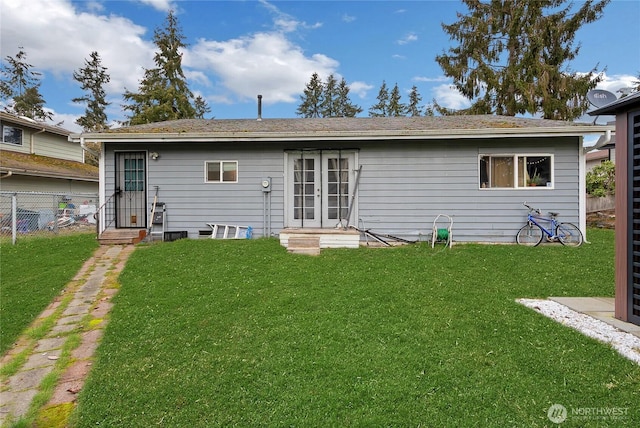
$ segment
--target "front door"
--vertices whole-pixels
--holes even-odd
[[[116,195],[116,228],[144,228],[146,224],[146,152],[117,152],[116,155],[115,187]]]
[[[342,224],[347,225],[350,203],[356,199],[352,197],[355,187],[356,165],[356,157],[355,152],[329,151],[293,151],[286,153],[287,161],[287,187],[286,191],[287,217],[286,221],[287,227],[310,228],[333,228]],[[351,213],[351,223],[355,224],[352,219],[356,217],[355,206]]]

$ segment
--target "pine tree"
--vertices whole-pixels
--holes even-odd
[[[107,73],[107,68],[102,65],[98,52],[94,51],[90,54],[90,60],[85,59],[85,67],[84,67],[73,73],[73,79],[80,83],[82,90],[86,92],[84,96],[71,99],[75,103],[84,103],[86,106],[84,115],[79,117],[75,122],[82,127],[84,131],[88,131],[93,132],[108,129],[106,108],[110,103],[106,101],[106,93],[103,86],[110,81],[110,77]]]
[[[305,118],[315,118],[322,117],[322,108],[324,97],[324,86],[318,74],[314,72],[310,80],[306,85],[303,93],[300,97],[301,99],[301,103],[296,110],[296,114]]]
[[[401,96],[399,88],[396,83],[390,94],[389,98],[388,111],[388,116],[393,117],[402,117],[406,116],[407,108],[405,104],[401,103]]]
[[[407,114],[413,117],[422,115],[422,111],[419,105],[422,99],[420,95],[416,86],[414,85],[411,90],[409,97],[409,103],[407,107]]]
[[[369,108],[369,117],[384,117],[388,116],[389,102],[389,93],[384,79],[381,86],[377,98],[378,102]]]
[[[41,73],[32,70],[33,65],[26,62],[26,53],[21,49],[14,57],[8,56],[5,59],[7,63],[2,68],[0,72],[2,76],[0,80],[0,93],[5,101],[5,111],[38,120],[51,120],[52,114],[44,110],[45,101],[39,90]]]
[[[323,91],[322,100],[320,108],[320,113],[321,117],[335,117],[339,115],[339,104],[338,83],[333,74],[330,74],[327,79],[323,86]]]
[[[542,113],[543,118],[569,120],[581,116],[588,106],[586,95],[601,79],[595,68],[587,74],[572,73],[566,64],[578,55],[580,46],[574,46],[575,33],[585,24],[599,19],[610,0],[589,0],[582,2],[576,11],[574,4],[565,0],[538,0],[530,2],[511,0],[494,0],[490,2],[482,2],[475,0],[463,0],[469,11],[467,15],[459,14],[457,22],[449,25],[442,24],[444,31],[459,44],[435,58],[446,75],[453,78],[455,87],[474,104],[464,113],[513,115],[528,113],[533,114]]]
[[[349,96],[349,92],[350,90],[344,78],[342,78],[338,86],[338,117],[354,117],[358,114],[362,112],[362,108],[352,103]]]
[[[156,29],[154,33],[154,41],[159,50],[154,56],[155,68],[146,69],[144,77],[141,81],[137,93],[126,91],[124,95],[125,100],[133,102],[122,107],[133,113],[127,118],[130,125],[196,117],[195,101],[192,93],[189,89],[182,68],[182,55],[181,50],[187,46],[184,42],[184,36],[172,10],[166,18],[165,27]],[[198,106],[200,112],[205,111],[202,106]]]
[[[194,99],[195,118],[203,119],[205,114],[211,112],[211,109],[206,101],[202,96],[199,95]]]

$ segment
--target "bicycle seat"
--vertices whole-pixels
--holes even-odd
[[[549,212],[549,215],[553,217],[556,217],[560,214],[556,212]]]

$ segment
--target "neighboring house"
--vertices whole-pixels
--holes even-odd
[[[0,111],[0,126],[2,134],[2,141],[0,145],[0,192],[40,192],[63,193],[98,193],[98,168],[84,163],[84,150],[78,142],[69,141],[70,131]]]
[[[586,155],[586,168],[587,172],[591,171],[595,167],[599,165],[605,161],[611,161],[615,164],[615,136],[612,136],[612,142],[606,146],[600,149],[588,152]]]
[[[640,270],[640,247],[637,243],[640,235],[640,190],[640,91],[589,113],[593,115],[612,114],[616,115],[616,152],[617,156],[616,181],[616,217],[615,240],[616,244],[615,279],[615,317],[625,321],[640,325],[640,278],[638,274]]]
[[[101,203],[113,203],[114,219],[103,218],[101,223],[112,228],[146,228],[155,194],[165,204],[167,229],[185,231],[193,239],[210,223],[251,226],[255,237],[281,234],[292,229],[331,229],[348,224],[411,239],[429,239],[434,219],[441,213],[454,217],[453,240],[472,242],[515,242],[515,235],[526,219],[525,201],[545,211],[560,211],[562,220],[579,224],[584,232],[586,221],[585,207],[583,135],[610,133],[610,126],[497,116],[453,116],[441,117],[224,120],[182,120],[134,126],[105,132],[71,135],[73,142],[103,142],[100,164]]]

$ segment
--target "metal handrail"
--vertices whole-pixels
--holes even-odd
[[[96,228],[97,236],[99,236],[114,222],[116,218],[115,211],[115,201],[114,199],[118,192],[114,192],[98,209],[94,214],[93,217],[96,221]],[[104,218],[104,222],[99,221],[102,218]],[[104,227],[100,226],[104,223]],[[109,207],[111,209],[109,212]]]

